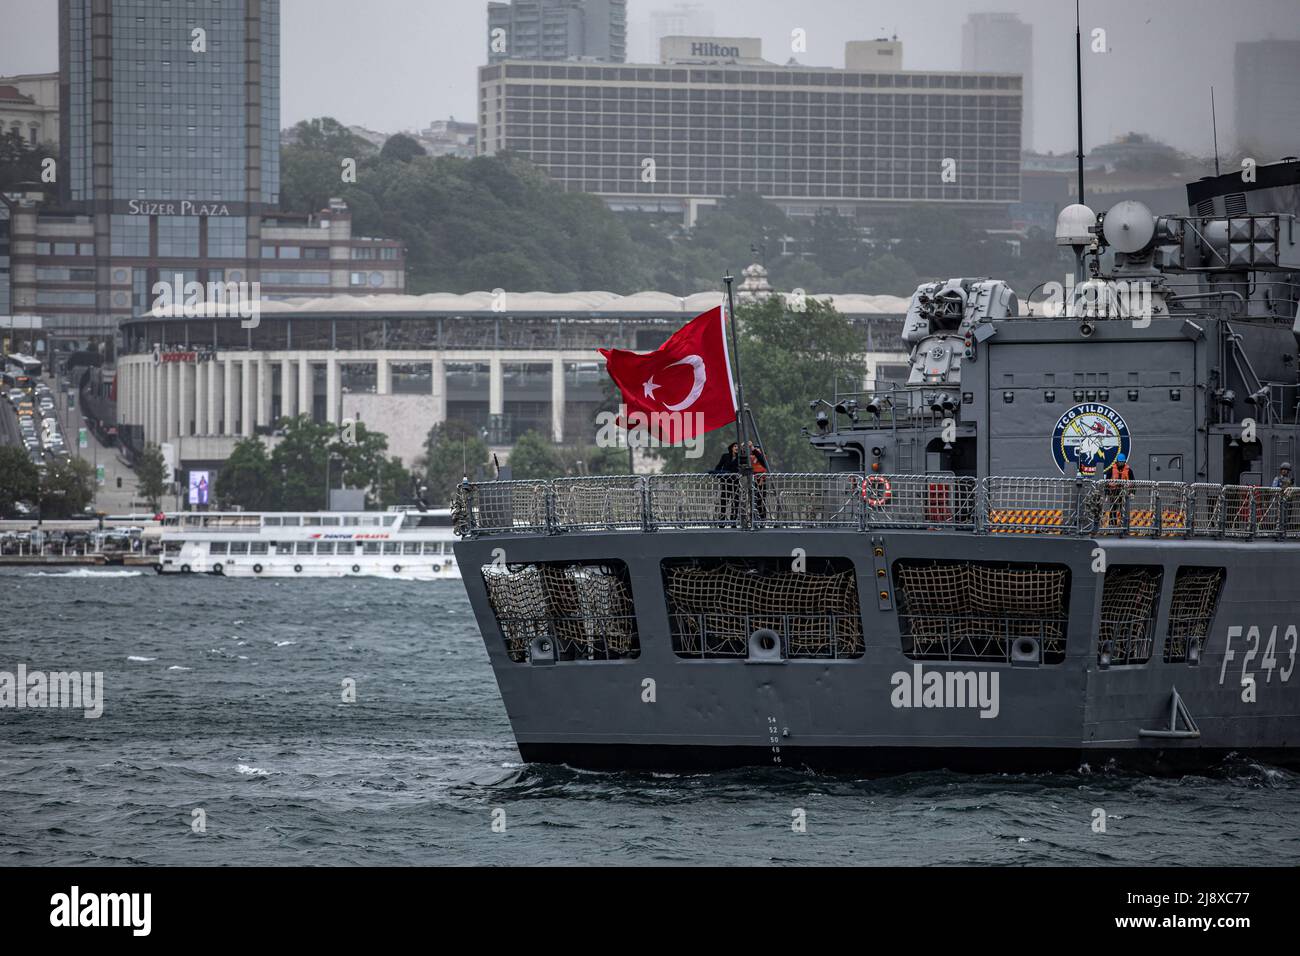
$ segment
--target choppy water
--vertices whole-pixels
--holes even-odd
[[[1300,775],[1242,762],[1210,775],[1167,780],[1105,772],[1006,776],[923,773],[876,781],[769,769],[702,775],[596,773],[522,765],[460,582],[260,581],[110,572],[37,572],[1,571],[0,670],[102,670],[107,691],[103,718],[87,721],[77,712],[0,710],[0,864],[317,864],[564,863],[1155,864],[1295,864],[1300,858]],[[356,703],[343,703],[342,681],[356,681]],[[792,832],[794,810],[806,810],[807,832]],[[206,814],[206,834],[191,832],[194,809]],[[1091,830],[1097,808],[1107,812],[1107,833]],[[504,811],[505,833],[492,832],[493,810]]]

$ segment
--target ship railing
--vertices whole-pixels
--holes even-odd
[[[1190,529],[1189,495],[1188,486],[1180,482],[1132,481],[1113,481],[1104,478],[1090,482],[1084,500],[1081,529],[1100,535],[1125,535],[1155,537],[1185,536]]]
[[[642,530],[646,528],[646,484],[640,477],[630,476],[602,476],[554,479],[552,483],[554,504],[552,513],[555,527],[566,530]]]
[[[547,533],[554,529],[553,507],[554,503],[553,482],[545,480],[515,480],[468,483],[462,485],[463,500],[457,502],[457,527],[464,527],[467,534],[481,533],[486,534],[511,532],[526,533]]]
[[[770,473],[753,476],[750,510],[755,528],[803,528],[816,527],[861,528],[864,520],[862,488],[863,476],[850,473],[824,474],[787,474]]]
[[[751,637],[757,629],[771,629],[780,637],[782,656],[795,659],[836,659],[861,657],[865,647],[858,614],[826,613],[779,614],[763,613],[679,613],[669,615],[674,652],[680,657],[699,659],[748,657]]]
[[[997,534],[1300,539],[1300,498],[1293,490],[1231,485],[1074,478],[994,477],[837,473],[767,473],[759,475],[709,474],[591,477],[464,483],[454,508],[457,532],[466,535],[515,533],[548,534],[587,531],[646,531],[719,528],[764,529],[792,528],[953,530]]]
[[[983,489],[982,515],[985,530],[994,533],[1045,534],[1066,534],[1077,533],[1092,526],[1092,502],[1096,492],[1089,481],[1081,480],[1023,477],[988,477],[980,481]]]
[[[691,474],[687,475],[654,475],[646,477],[646,522],[649,529],[672,528],[750,527],[752,504],[748,477],[737,474]]]
[[[1056,662],[1063,658],[1067,621],[1062,617],[1017,617],[1002,615],[956,614],[928,611],[898,613],[904,655],[915,660],[976,661],[1010,661],[1013,647],[1017,641],[1027,638],[1034,639],[1045,662]]]
[[[862,479],[861,496],[866,528],[909,528],[975,530],[980,522],[981,500],[981,483],[974,477],[950,476],[941,474],[885,476],[872,474]]]

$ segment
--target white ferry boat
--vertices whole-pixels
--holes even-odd
[[[183,512],[164,515],[161,524],[161,552],[156,570],[165,574],[207,573],[241,577],[331,577],[366,576],[415,580],[460,579],[452,547],[455,538],[450,509],[419,510],[405,507],[382,512]]]

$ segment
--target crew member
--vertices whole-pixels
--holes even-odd
[[[1133,481],[1133,473],[1131,467],[1127,464],[1126,455],[1120,451],[1105,473],[1107,480],[1105,489],[1106,495],[1105,526],[1118,526],[1124,524],[1123,511],[1123,501],[1129,490],[1122,484]]]
[[[1294,483],[1291,473],[1291,464],[1283,461],[1279,467],[1279,474],[1273,480],[1272,487],[1276,489],[1281,489],[1285,490],[1293,487]]]
[[[740,498],[739,475],[739,444],[732,441],[711,473],[718,476],[721,484],[720,509],[719,522],[724,525],[736,521],[739,511]]]
[[[768,469],[766,458],[760,448],[751,441],[746,443],[748,444],[750,465],[754,483],[754,500],[756,515],[760,518],[766,518],[765,486]]]

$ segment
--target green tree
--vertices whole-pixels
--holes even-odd
[[[14,504],[19,501],[35,504],[40,490],[40,472],[36,465],[32,462],[24,449],[13,446],[2,446],[0,450],[0,514],[7,517],[14,514]]]
[[[230,456],[219,472],[216,491],[223,507],[238,506],[246,510],[266,510],[272,507],[276,494],[273,468],[264,443],[260,437],[246,437],[236,443]]]
[[[391,136],[386,140],[380,152],[380,160],[393,160],[404,163],[409,162],[418,156],[425,156],[428,152],[415,139],[407,135],[399,133]]]
[[[62,518],[78,515],[93,501],[95,485],[94,469],[88,461],[79,458],[64,460],[56,460],[46,467],[41,493],[41,514],[43,519]]]
[[[157,443],[149,442],[145,446],[136,465],[137,483],[138,492],[153,511],[159,510],[163,498],[172,479],[168,471],[161,449]]]
[[[564,465],[554,443],[539,431],[531,430],[519,437],[510,455],[509,461],[512,477],[519,480],[528,479],[546,479],[563,476],[565,472]]]
[[[433,506],[445,506],[453,500],[456,488],[467,474],[473,481],[480,466],[486,468],[489,461],[489,450],[485,442],[470,425],[456,418],[433,425],[426,438],[423,456],[417,464],[423,471],[428,503]]]
[[[330,484],[336,486],[342,475],[338,462],[329,462],[329,454],[339,452],[332,448],[338,438],[338,428],[332,424],[315,422],[306,414],[282,421],[283,436],[272,452],[270,458],[272,476],[278,476],[278,499],[272,503],[275,508],[293,511],[303,511],[327,508],[326,494],[327,462],[330,470]]]
[[[825,470],[823,457],[800,435],[800,429],[810,423],[809,401],[832,394],[834,382],[849,377],[861,378],[862,337],[845,317],[821,300],[808,298],[802,312],[789,311],[780,298],[773,297],[762,303],[736,307],[740,343],[739,348],[746,400],[759,427],[761,443],[771,469],[788,472]],[[656,453],[666,461],[666,472],[703,471],[713,467],[736,435],[734,425],[708,433],[701,457],[691,459],[683,447],[656,449]]]
[[[42,144],[30,146],[16,129],[0,133],[0,190],[21,183],[32,183],[41,185],[52,193],[54,189],[53,184],[42,184],[43,163],[45,159],[55,157],[55,153]]]

